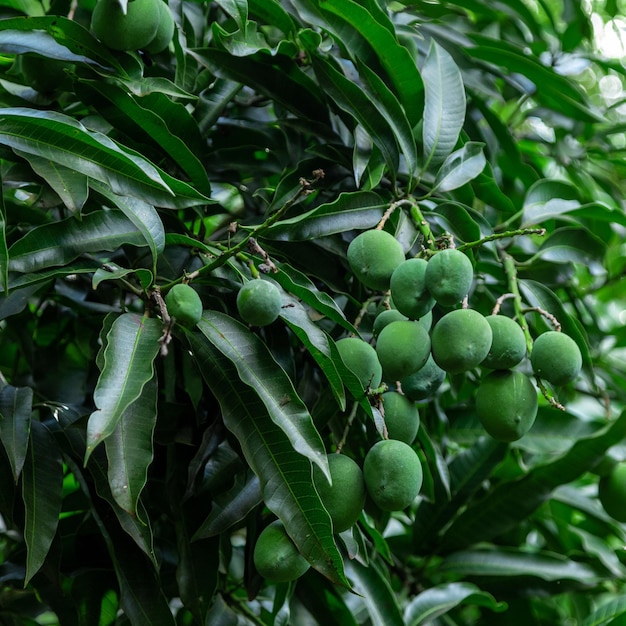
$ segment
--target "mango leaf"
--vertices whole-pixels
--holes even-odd
[[[425,96],[423,131],[424,161],[426,168],[438,166],[453,150],[458,140],[465,118],[466,100],[463,82],[460,71],[449,53],[432,39],[421,74],[424,82]]]
[[[248,20],[248,0],[216,0],[216,4],[229,15],[232,17],[239,28],[245,35],[245,31]]]
[[[608,449],[622,440],[626,435],[626,410],[618,418],[592,435],[580,439],[574,443],[568,451],[556,460],[534,467],[521,477],[515,480],[502,482],[489,491],[484,497],[473,503],[459,515],[444,533],[442,540],[442,548],[446,551],[452,550],[490,539],[505,532],[533,513],[540,505],[550,498],[551,492],[559,486],[573,481],[594,466],[605,454]]]
[[[497,602],[491,594],[483,591],[477,586],[470,583],[455,582],[434,586],[421,592],[412,599],[404,610],[404,619],[406,626],[416,626],[420,624],[429,623],[460,605],[470,605],[487,607],[493,611],[500,612],[506,610],[507,606],[506,602]]]
[[[282,286],[284,290],[292,294],[316,311],[343,327],[349,332],[356,334],[357,332],[353,325],[347,320],[342,310],[329,294],[318,289],[308,276],[286,263],[277,264],[278,272],[272,274],[272,278]]]
[[[542,243],[537,254],[533,256],[530,262],[538,258],[555,263],[563,263],[574,262],[588,265],[601,263],[606,252],[607,244],[585,228],[566,227],[557,229],[550,234]]]
[[[11,385],[6,385],[0,391],[0,440],[3,445],[10,463],[14,481],[17,482],[25,461],[29,442],[29,436],[31,425],[33,390],[29,387],[15,387]]]
[[[486,548],[458,552],[446,557],[439,566],[442,572],[453,572],[458,576],[514,577],[525,576],[535,577],[547,581],[559,581],[565,579],[570,579],[585,585],[595,585],[600,579],[600,574],[592,567],[585,563],[572,560],[560,554],[544,551],[533,552],[528,550],[512,548]]]
[[[280,317],[300,340],[317,363],[326,379],[341,411],[345,410],[346,402],[343,383],[332,358],[330,346],[331,340],[328,335],[312,322],[302,304],[294,297],[286,293],[283,297],[283,306],[281,310]]]
[[[76,61],[96,63],[104,68],[111,68],[123,74],[124,70],[114,55],[91,35],[87,29],[76,21],[62,16],[52,15],[37,17],[19,17],[7,18],[0,20],[0,49],[4,52],[36,52],[45,57],[69,61]]]
[[[380,567],[373,560],[367,567],[355,559],[346,562],[346,572],[349,579],[354,583],[354,592],[362,595],[373,626],[405,626],[400,609],[390,583]]]
[[[46,426],[40,422],[34,420],[31,425],[28,450],[22,476],[22,495],[25,507],[24,538],[27,548],[25,586],[43,565],[57,530],[63,495],[63,469],[60,451],[52,435]]]
[[[291,16],[281,5],[277,0],[248,0],[248,9],[250,13],[264,23],[279,29],[283,34],[288,35],[296,30],[294,22]]]
[[[365,229],[373,227],[379,222],[388,204],[377,194],[373,192],[343,192],[332,202],[323,204],[299,216],[279,221],[263,233],[264,237],[277,240],[298,241],[308,240],[357,229]]]
[[[105,447],[108,460],[108,480],[112,495],[121,508],[133,516],[139,517],[137,507],[140,495],[147,481],[148,469],[153,459],[153,434],[156,423],[158,386],[154,378],[144,385],[139,397],[124,410],[114,430],[105,440]]]
[[[34,228],[12,245],[9,249],[9,270],[16,272],[33,272],[55,266],[62,266],[71,262],[79,256],[86,253],[99,253],[103,251],[113,251],[124,245],[146,246],[145,237],[128,218],[119,211],[96,211],[85,215],[81,221],[73,217]]]
[[[8,269],[9,263],[8,248],[6,236],[6,207],[4,199],[4,193],[0,191],[0,290],[7,292],[9,284]],[[0,190],[4,189],[2,172],[0,169]]]
[[[242,473],[238,473],[235,477],[235,481],[232,487],[224,493],[218,495],[213,499],[210,513],[192,537],[191,541],[196,541],[200,539],[216,536],[226,531],[234,525],[244,519],[253,508],[263,501],[259,479],[257,475],[246,476]]]
[[[29,162],[34,171],[46,181],[58,195],[70,212],[79,214],[89,196],[88,177],[82,174],[53,161],[34,155],[24,153],[16,149],[15,153],[24,158]]]
[[[115,319],[106,337],[106,346],[103,353],[104,364],[94,391],[94,402],[97,408],[90,416],[87,425],[87,445],[85,455],[85,464],[97,445],[111,435],[128,407],[140,397],[144,386],[154,375],[154,360],[160,349],[159,339],[162,333],[162,323],[157,319],[130,313],[125,313]]]
[[[294,449],[314,463],[328,476],[328,465],[323,443],[319,434],[315,428],[306,406],[297,394],[290,379],[286,373],[274,359],[266,345],[244,325],[225,314],[215,311],[205,311],[201,320],[197,326],[202,333],[224,356],[232,362],[238,373],[238,377],[244,383],[252,388],[264,405],[274,423],[285,432]]]
[[[323,624],[327,626],[359,626],[355,618],[339,588],[310,570],[299,579],[295,591],[297,598],[306,608],[317,624]]]
[[[447,156],[437,173],[432,190],[443,192],[450,191],[462,186],[476,178],[483,170],[486,164],[486,159],[483,152],[483,148],[484,144],[477,142],[467,142],[462,148]]]
[[[393,176],[397,173],[399,162],[399,151],[396,135],[386,119],[387,112],[381,113],[382,106],[377,99],[372,98],[355,82],[340,71],[328,60],[316,55],[313,59],[313,68],[316,76],[321,86],[338,108],[347,113],[360,125],[367,131],[375,145],[380,149]]]
[[[161,219],[154,207],[141,199],[129,196],[123,197],[111,192],[106,186],[94,181],[90,181],[90,186],[107,199],[125,215],[143,235],[146,244],[150,249],[153,260],[153,274],[157,274],[156,267],[157,260],[165,247],[165,230]]]
[[[407,48],[400,44],[390,29],[376,19],[367,8],[352,0],[337,0],[333,2],[321,3],[320,8],[338,15],[351,25],[373,49],[380,64],[388,76],[406,117],[411,126],[415,126],[421,118],[424,86],[421,77]],[[357,52],[354,56],[355,60],[361,60]]]
[[[168,126],[167,121],[156,111],[144,106],[144,99],[129,94],[127,90],[116,84],[99,79],[93,80],[82,79],[77,86],[79,94],[83,100],[92,104],[102,116],[113,124],[118,131],[124,132],[133,137],[140,136],[146,143],[155,144],[172,159],[203,194],[210,194],[211,189],[206,170],[199,159],[187,145],[187,141],[192,144],[199,143],[185,137],[177,136],[171,129],[179,130],[181,123],[177,122],[176,126]],[[176,113],[184,120],[185,107],[176,107]],[[190,129],[188,123],[182,127],[186,130]],[[199,133],[197,126],[194,130]]]
[[[197,363],[207,384],[219,402],[226,427],[237,437],[247,462],[259,478],[265,503],[284,523],[287,531],[304,557],[319,571],[335,583],[350,587],[343,572],[343,563],[333,539],[331,520],[321,503],[312,483],[310,461],[295,450],[284,431],[275,423],[255,389],[242,381],[234,362],[220,351],[201,333],[187,333]],[[198,328],[211,331],[210,325],[204,320],[198,324]],[[216,312],[210,312],[213,319]]]
[[[122,268],[110,262],[104,266],[97,269],[94,273],[92,279],[92,285],[93,289],[97,289],[100,284],[104,281],[111,280],[119,280],[130,275],[135,276],[143,289],[148,289],[153,282],[154,276],[151,271],[143,268],[139,268],[135,270]]]
[[[39,284],[49,282],[55,279],[59,279],[76,274],[83,274],[95,272],[101,266],[100,262],[90,259],[80,259],[73,263],[60,267],[54,267],[48,270],[24,274],[12,273],[9,282],[9,288],[19,290],[30,286],[35,287]]]
[[[89,130],[78,121],[61,113],[16,107],[0,109],[0,143],[29,154],[44,158],[72,169],[107,185],[116,193],[138,197],[154,205],[169,208],[181,208],[208,203],[209,199],[189,185],[170,176],[138,153],[118,144],[102,133]]]
[[[620,596],[605,602],[586,617],[581,626],[604,626],[610,623],[612,624],[615,622],[609,621],[622,616],[626,613],[626,596]]]

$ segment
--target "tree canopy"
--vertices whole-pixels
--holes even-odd
[[[92,27],[93,0],[0,0],[0,48],[0,622],[9,625],[315,625],[620,624],[626,614],[626,490],[619,479],[626,456],[626,365],[624,64],[608,45],[623,22],[615,2],[534,1],[274,0],[156,0],[163,31],[151,30],[140,50],[124,49],[116,21],[111,33]],[[299,576],[277,582],[254,555],[257,539],[267,527],[294,568]],[[337,453],[348,458],[332,502],[327,481]],[[141,0],[97,0],[124,20]],[[342,511],[348,529],[333,532],[342,503],[358,497],[356,510]],[[390,457],[367,455],[380,441],[399,441]],[[404,407],[412,426],[406,432],[393,421],[393,406]],[[565,352],[545,338],[550,332],[567,344]],[[508,344],[495,355],[496,336]],[[549,346],[533,352],[538,336]]]

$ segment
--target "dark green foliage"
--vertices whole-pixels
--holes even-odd
[[[626,527],[604,495],[610,468],[625,459],[626,403],[624,260],[623,49],[608,58],[610,37],[595,41],[595,34],[620,30],[615,2],[384,2],[380,0],[237,0],[153,2],[164,20],[140,19],[133,13],[144,0],[100,0],[91,33],[93,2],[5,1],[0,19],[0,525],[0,623],[59,626],[273,624],[283,623],[339,625],[610,624],[624,618]],[[385,511],[361,494],[337,534],[322,487],[340,457],[362,468],[372,449],[402,448],[368,474],[379,487],[403,455],[414,467],[384,484],[402,511]],[[258,534],[278,517],[289,552],[306,573],[287,583],[272,583],[253,567]],[[512,442],[497,442],[484,426],[485,398],[496,416],[532,415],[532,397],[485,388],[491,379],[522,380],[538,402],[533,428]],[[390,397],[418,403],[420,427],[411,445],[386,439],[382,409]],[[495,314],[515,326],[517,362],[481,360],[500,343],[485,317]],[[239,310],[238,295],[249,285],[271,290],[269,314]],[[188,325],[170,322],[177,303],[166,298],[188,284],[195,303]],[[421,287],[421,275],[393,281],[393,270],[425,266],[435,305]],[[559,341],[571,341],[567,356],[541,344],[560,326]],[[340,504],[358,495],[353,482],[337,480]],[[387,321],[395,305],[420,321]],[[454,338],[446,330],[448,315],[465,318]],[[388,331],[397,323],[411,325],[392,342]],[[458,259],[459,273],[443,271],[449,257]],[[272,568],[278,554],[273,544],[267,554]],[[104,7],[117,17],[97,20]],[[512,373],[488,374],[506,365]]]

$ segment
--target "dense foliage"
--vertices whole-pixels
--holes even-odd
[[[0,289],[0,621],[4,624],[113,625],[350,624],[614,624],[626,614],[626,526],[605,512],[598,498],[598,481],[626,456],[624,238],[624,65],[597,52],[593,36],[604,22],[619,28],[616,3],[599,6],[572,1],[232,0],[168,2],[176,25],[172,41],[160,52],[111,50],[90,34],[90,0],[1,0],[0,27]],[[312,476],[329,472],[327,455],[339,450],[362,466],[369,448],[387,436],[380,397],[394,379],[373,390],[341,358],[336,342],[352,336],[376,346],[374,318],[392,305],[385,287],[367,287],[348,262],[347,247],[358,234],[378,227],[396,237],[406,257],[428,259],[451,247],[471,260],[473,281],[466,302],[434,305],[433,324],[454,309],[506,315],[524,328],[527,347],[545,331],[560,330],[574,340],[582,356],[582,373],[561,387],[533,376],[529,357],[514,367],[538,392],[538,414],[530,431],[509,444],[489,436],[476,416],[476,389],[489,370],[480,365],[452,374],[418,403],[420,426],[413,447],[421,463],[421,494],[402,511],[383,511],[368,498],[355,526],[335,535]],[[310,568],[295,581],[273,583],[260,577],[252,559],[257,536],[278,517]],[[276,287],[260,309],[239,289],[257,279]],[[186,283],[201,297],[202,318],[191,293],[170,288]]]

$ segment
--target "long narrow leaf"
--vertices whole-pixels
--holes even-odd
[[[0,169],[0,289],[6,292],[9,286],[8,269],[8,246],[6,236],[6,208],[4,200],[4,194],[2,190],[4,189],[2,172]]]
[[[331,522],[312,484],[310,461],[294,450],[284,431],[275,424],[255,390],[240,380],[238,371],[233,362],[222,353],[201,332],[188,335],[195,358],[206,382],[220,404],[225,425],[237,438],[248,463],[259,478],[265,503],[284,523],[287,531],[300,551],[315,568],[336,583],[349,586],[344,574],[342,560],[333,539]]]
[[[159,339],[162,333],[162,323],[156,319],[129,313],[125,313],[115,320],[106,338],[107,343],[104,352],[104,364],[94,392],[94,402],[97,408],[89,417],[87,428],[87,445],[85,457],[86,462],[96,446],[111,434],[130,405],[139,398],[146,383],[153,378],[154,370],[154,360],[159,350]]]
[[[9,249],[9,270],[16,272],[33,272],[55,266],[63,266],[71,262],[82,254],[116,250],[123,245],[144,246],[146,242],[144,236],[130,220],[119,211],[97,211],[85,215],[81,222],[73,217],[36,227],[14,243]]]
[[[33,390],[29,387],[16,387],[8,385],[0,389],[0,440],[3,445],[10,463],[14,480],[16,484],[25,462],[28,445],[32,412]]]
[[[432,40],[422,72],[425,90],[425,99],[423,128],[424,160],[427,165],[435,166],[441,163],[453,150],[457,142],[465,117],[466,100],[462,77],[456,64],[448,52]]]
[[[79,122],[61,113],[16,107],[0,109],[0,143],[33,155],[41,157],[68,167],[108,185],[115,193],[139,197],[152,204],[168,208],[182,208],[206,203],[211,201],[186,183],[175,179],[158,168],[144,157],[135,152],[116,143],[104,134],[89,130]]]
[[[139,517],[137,508],[140,495],[147,481],[148,469],[153,459],[153,433],[156,425],[158,384],[153,379],[144,385],[139,397],[126,408],[111,435],[104,440],[108,462],[108,478],[112,495],[120,507],[132,515]]]
[[[24,466],[22,482],[22,495],[25,507],[24,537],[27,549],[25,584],[36,574],[43,564],[57,529],[63,494],[63,471],[61,455],[52,435],[42,423],[34,421],[31,426],[27,458]]]
[[[274,359],[266,345],[244,325],[225,314],[215,311],[205,311],[201,320],[197,326],[202,333],[235,367],[241,381],[250,386],[262,401],[275,424],[284,431],[295,450],[315,463],[328,475],[328,465],[323,443],[319,434],[315,428],[307,408],[297,394],[289,377]]]

